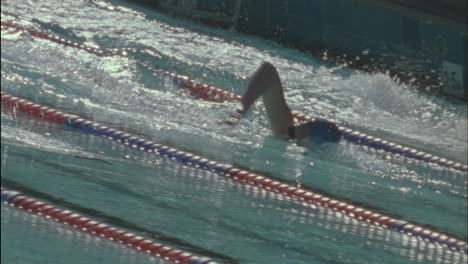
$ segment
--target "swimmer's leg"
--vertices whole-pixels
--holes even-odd
[[[271,128],[275,136],[288,136],[288,127],[293,125],[293,119],[290,108],[288,106],[285,100],[283,89],[279,75],[275,67],[270,63],[264,62],[252,76],[249,82],[246,93],[244,95],[241,101],[243,108],[243,112],[246,112],[257,99],[262,96],[269,120]]]

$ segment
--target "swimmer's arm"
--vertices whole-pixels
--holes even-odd
[[[266,85],[258,85],[255,76],[258,75],[258,70],[253,76],[251,80],[248,85],[247,90],[241,100],[241,105],[230,115],[224,123],[230,125],[236,125],[246,112],[247,112],[260,96],[262,96],[266,89]]]
[[[268,63],[263,63],[256,71],[252,76],[248,84],[247,89],[241,100],[241,105],[231,114],[229,116],[223,123],[230,125],[236,125],[243,116],[251,107],[258,99],[260,97],[264,94],[267,89],[266,80],[269,76],[265,76],[265,71],[266,67],[272,67],[272,65]]]
[[[253,76],[250,81],[248,85],[247,89],[241,100],[241,104],[242,108],[241,107],[240,111],[242,114],[246,113],[257,100],[258,98],[264,94],[267,88],[267,85],[258,81],[258,70]]]
[[[256,101],[259,97],[263,96],[263,101],[267,111],[273,133],[278,136],[287,136],[289,126],[293,125],[293,120],[291,112],[285,100],[283,89],[279,75],[275,67],[271,63],[265,62],[255,71],[250,80],[245,93],[241,100],[241,108],[237,109],[234,113],[230,115],[226,123],[230,125],[235,125]]]

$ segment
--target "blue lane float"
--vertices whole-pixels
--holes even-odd
[[[350,142],[361,145],[399,155],[429,163],[433,163],[443,167],[466,173],[468,170],[468,165],[445,158],[434,155],[418,149],[370,135],[360,131],[351,129],[339,124],[335,123],[342,134],[344,139]],[[145,64],[144,66],[148,68],[154,73],[170,80],[176,86],[188,90],[190,94],[199,99],[204,100],[218,102],[240,102],[241,96],[215,88],[215,87],[200,83],[183,75],[180,75],[161,70]],[[298,122],[304,122],[313,121],[314,118],[296,112],[292,112],[294,119]],[[334,123],[334,122],[327,120],[329,122]]]
[[[343,134],[344,139],[350,142],[389,152],[428,163],[432,163],[447,168],[466,173],[468,170],[468,165],[445,158],[434,155],[415,148],[392,142],[337,124],[338,128]],[[149,69],[154,73],[170,80],[176,86],[188,90],[191,95],[199,99],[215,102],[239,102],[242,96],[222,90],[212,86],[197,82],[187,76],[173,73],[160,69],[144,63],[140,62],[138,63]],[[45,33],[8,22],[2,20],[1,25],[5,27],[13,28],[27,32],[34,37],[51,41],[61,45],[82,50],[100,57],[113,56],[128,56],[134,54],[140,53],[140,51],[134,48],[128,48],[100,49],[73,42],[57,36],[50,35]],[[293,113],[294,118],[301,122],[313,120],[313,118],[299,113]]]
[[[64,128],[75,130],[87,134],[100,136],[134,149],[154,154],[158,156],[168,158],[184,165],[210,171],[243,183],[255,186],[266,191],[276,192],[289,197],[305,206],[320,206],[343,214],[351,218],[420,238],[431,243],[435,243],[466,254],[468,250],[468,244],[462,240],[422,226],[359,206],[347,201],[341,201],[305,188],[298,187],[230,164],[216,161],[185,151],[149,140],[132,134],[109,127],[73,114],[64,113],[48,107],[36,108],[37,104],[1,92],[1,102],[4,106],[16,109],[33,117],[63,124]],[[44,114],[51,111],[59,114],[51,117]],[[30,109],[40,109],[38,113]]]
[[[74,115],[65,119],[63,124],[65,128],[68,128],[88,134],[99,136],[104,136],[112,140],[130,147],[143,151],[166,157],[177,161],[186,165],[195,166],[202,169],[208,170],[220,174],[228,173],[226,172],[235,166],[228,164],[220,163],[183,151],[148,140],[116,129],[110,128]]]
[[[380,149],[390,153],[397,154],[410,158],[418,160],[425,162],[432,163],[436,164],[440,166],[466,173],[468,170],[468,166],[463,164],[459,162],[456,162],[446,158],[437,156],[418,149],[399,144],[358,131],[347,128],[342,126],[338,126],[338,128],[343,134],[344,139],[351,142],[362,145],[368,146],[375,149]]]

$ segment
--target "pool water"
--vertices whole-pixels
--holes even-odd
[[[200,26],[119,1],[2,1],[2,21],[7,21],[101,49],[134,48],[139,51],[128,56],[101,57],[2,27],[1,91],[63,110],[83,115],[210,158],[236,164],[305,186],[341,199],[349,200],[466,239],[467,235],[467,174],[450,170],[345,142],[317,146],[309,142],[285,142],[272,137],[261,102],[234,129],[219,124],[236,108],[236,103],[216,103],[197,100],[153,72],[146,65],[188,75],[197,80],[239,94],[243,93],[249,75],[264,61],[273,62],[281,75],[288,102],[292,109],[313,116],[319,116],[391,140],[419,147],[427,151],[465,163],[467,159],[467,105],[463,103],[416,93],[413,88],[398,83],[383,74],[368,74],[324,61],[261,39]],[[153,236],[176,247],[196,252],[226,263],[399,263],[416,262],[465,263],[468,255],[429,244],[402,234],[340,217],[323,209],[305,208],[289,201],[286,197],[234,182],[216,174],[192,168],[123,147],[97,137],[64,130],[50,124],[6,111],[2,107],[1,138],[2,184],[34,192],[36,196],[65,207],[72,204],[85,213],[94,212],[99,219],[127,229]],[[9,263],[111,263],[158,263],[162,261],[26,213],[2,204],[2,262]]]

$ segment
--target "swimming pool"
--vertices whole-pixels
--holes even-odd
[[[466,239],[466,174],[345,142],[335,146],[304,146],[272,139],[262,107],[258,107],[233,130],[218,125],[235,108],[235,103],[216,103],[197,100],[145,65],[173,72],[187,74],[195,79],[238,94],[244,91],[246,79],[263,60],[271,61],[277,66],[283,79],[288,101],[293,109],[314,116],[320,116],[395,141],[416,146],[436,154],[461,162],[466,161],[466,106],[418,94],[380,74],[372,75],[338,66],[328,66],[319,60],[259,39],[205,28],[117,2],[92,1],[74,2],[16,2],[2,1],[2,21],[7,21],[103,50],[129,48],[138,50],[129,56],[97,56],[83,50],[65,46],[7,28],[2,28],[2,91],[65,111],[82,115],[103,123],[221,161],[235,164],[350,201]],[[120,146],[97,137],[64,130],[48,122],[5,111],[2,104],[2,183],[64,207],[72,205],[81,213],[134,232],[153,237],[173,246],[229,263],[347,263],[466,262],[466,255],[392,231],[354,221],[319,208],[306,208],[280,195],[242,184],[210,172],[193,168]],[[143,263],[160,261],[124,247],[2,205],[2,260],[28,263],[32,259],[50,263],[66,260],[73,263]]]

